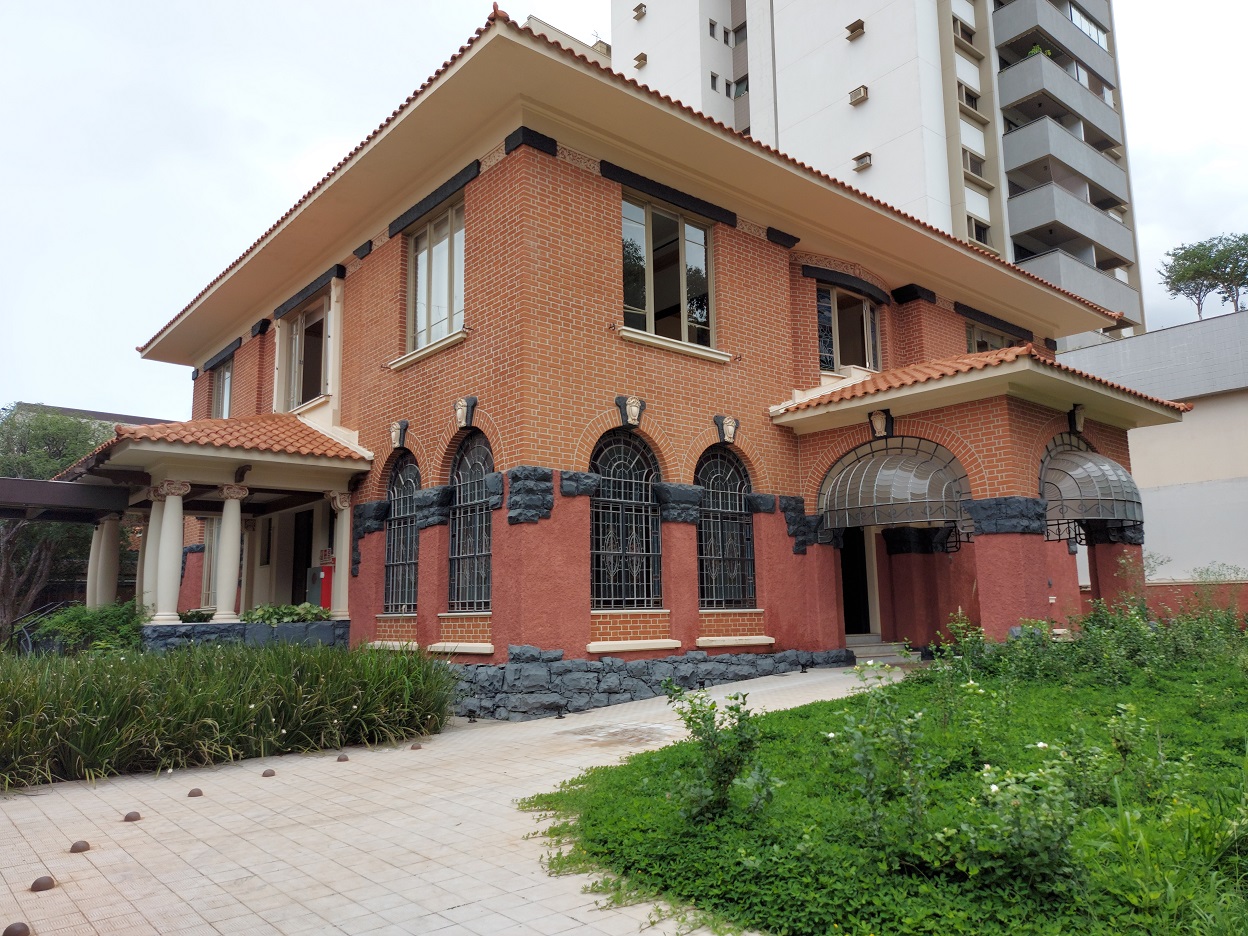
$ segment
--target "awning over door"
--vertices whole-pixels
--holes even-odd
[[[1050,537],[1059,539],[1080,538],[1078,527],[1090,521],[1106,522],[1114,527],[1139,527],[1143,521],[1143,510],[1138,486],[1125,468],[1106,456],[1086,449],[1068,449],[1049,453],[1043,464],[1041,474],[1041,493],[1047,502],[1046,516]]]
[[[953,523],[963,527],[970,527],[961,503],[969,497],[969,486],[965,471],[952,453],[936,443],[919,438],[897,437],[876,440],[854,449],[839,460],[829,472],[822,491],[821,504],[825,528],[841,528],[922,523]]]

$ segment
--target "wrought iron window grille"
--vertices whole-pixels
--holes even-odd
[[[411,614],[416,612],[418,573],[418,530],[415,514],[415,496],[421,486],[419,467],[409,452],[400,457],[392,469],[387,492],[389,507],[386,523],[386,550],[383,612],[389,614]]]
[[[479,430],[473,430],[461,442],[453,463],[451,478],[452,497],[449,515],[449,598],[448,609],[452,612],[485,612],[490,610],[492,581],[491,564],[492,517],[485,477],[494,472],[492,452],[487,437]]]
[[[590,470],[602,478],[597,494],[591,498],[591,607],[597,610],[660,607],[662,598],[660,515],[652,485],[661,480],[657,459],[644,441],[628,430],[616,429],[605,434],[596,445],[590,461]]]
[[[752,490],[747,470],[739,457],[726,446],[716,445],[707,450],[700,459],[695,470],[695,484],[705,488],[697,531],[699,588],[699,605],[704,609],[756,608],[753,520],[744,498]]]

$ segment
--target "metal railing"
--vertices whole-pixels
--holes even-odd
[[[6,644],[6,649],[12,653],[16,648],[18,653],[25,654],[32,653],[33,647],[32,632],[48,617],[65,607],[80,604],[80,602],[68,600],[48,603],[21,616],[12,623],[9,638]]]

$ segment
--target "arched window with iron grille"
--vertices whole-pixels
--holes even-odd
[[[387,493],[389,507],[386,523],[385,589],[383,612],[389,614],[415,614],[417,602],[418,550],[418,532],[415,513],[415,496],[421,486],[419,467],[410,452],[404,452],[397,459],[391,470]]]
[[[646,443],[629,430],[617,429],[604,434],[597,443],[591,457],[590,471],[602,476],[598,492],[591,499],[591,608],[598,609],[659,608],[662,600],[661,581],[660,514],[652,484],[661,480],[657,459]]]
[[[461,441],[453,463],[451,478],[452,495],[449,519],[449,610],[453,612],[489,611],[491,607],[491,512],[485,478],[494,472],[492,451],[487,438],[480,430],[474,430]]]
[[[697,530],[699,590],[699,607],[707,609],[752,608],[756,606],[752,515],[748,510],[745,495],[752,491],[748,473],[740,458],[727,445],[714,445],[702,455],[695,469],[695,484],[705,488]]]

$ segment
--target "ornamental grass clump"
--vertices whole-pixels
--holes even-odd
[[[94,779],[121,774],[185,768],[252,757],[335,748],[359,744],[384,744],[441,730],[448,716],[457,679],[446,665],[421,653],[362,649],[353,651],[280,644],[258,648],[238,646],[198,646],[164,654],[123,652],[84,654],[73,657],[0,655],[0,789],[6,790],[59,780]]]

